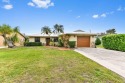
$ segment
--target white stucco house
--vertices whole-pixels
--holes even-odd
[[[64,35],[62,34],[69,35],[70,35],[69,41],[76,41],[76,47],[92,47],[95,41],[95,36],[98,34],[92,33],[87,33],[81,30],[76,30],[76,31],[69,33],[58,34],[54,34],[54,33],[49,35],[45,34],[38,34],[28,35],[29,37],[29,42],[41,42],[45,45],[49,45],[51,39],[55,40],[54,41],[54,42],[58,42],[58,39],[59,35]]]
[[[29,42],[42,42],[42,44],[47,45],[49,45],[51,39],[55,40],[54,41],[54,42],[58,42],[58,36],[60,35],[54,34],[54,33],[49,35],[47,34],[43,34],[39,33],[39,34],[28,35],[29,39]]]

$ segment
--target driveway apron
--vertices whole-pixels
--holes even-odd
[[[78,48],[76,49],[75,50],[75,51],[87,57],[103,66],[115,72],[125,78],[125,52],[116,51],[110,50],[99,48]]]

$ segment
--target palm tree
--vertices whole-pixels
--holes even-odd
[[[13,34],[10,39],[13,43],[15,43],[19,41],[18,34],[19,33],[20,33],[19,27],[17,25],[14,29],[13,27]]]
[[[51,29],[47,26],[43,26],[45,27],[42,27],[41,32],[45,34],[47,34],[51,33]]]
[[[3,35],[4,41],[5,39],[4,44],[9,46],[9,42],[10,42],[14,43],[18,41],[18,38],[17,33],[19,33],[19,29],[20,28],[16,27],[12,29],[11,26],[4,24],[1,26],[0,27],[0,34],[2,37]],[[10,36],[11,33],[12,36]]]
[[[52,32],[57,33],[64,33],[64,30],[63,25],[55,24],[54,27],[54,31]]]
[[[6,42],[8,42],[7,35],[10,35],[13,31],[11,27],[11,26],[4,24],[1,26],[0,27],[0,35],[3,36],[3,37],[5,41],[5,45],[9,44]]]

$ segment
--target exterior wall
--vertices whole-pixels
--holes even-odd
[[[41,42],[43,43],[46,44],[46,38],[42,38],[41,36],[40,41]],[[29,40],[29,42],[35,42],[35,37],[30,37]]]
[[[72,35],[71,37],[70,35],[69,41],[76,41],[76,46],[74,47],[77,47],[77,36],[76,35]]]
[[[22,35],[18,34],[19,42],[15,43],[16,46],[23,46],[23,45],[25,41],[25,39]],[[4,39],[1,35],[0,38],[0,46],[2,47],[6,46],[4,44]],[[9,37],[9,35],[6,36]],[[11,35],[12,35],[12,34],[11,33]]]
[[[76,41],[76,48],[77,46],[77,37],[78,35],[71,35],[69,39],[69,41]],[[93,45],[95,42],[95,36],[90,36],[90,47],[93,47]],[[46,38],[41,37],[40,39],[40,43],[41,42],[45,44],[46,44]],[[29,42],[35,42],[35,37],[30,37],[29,40]],[[81,36],[88,36],[86,35],[79,35]]]
[[[46,38],[40,38],[40,42],[41,42],[45,44],[46,44]]]
[[[4,46],[4,39],[1,35],[0,38],[0,46]]]
[[[35,38],[34,37],[30,37],[29,40],[29,42],[35,42]]]
[[[77,36],[76,35],[74,36],[70,36],[69,41],[77,41]]]
[[[23,46],[25,41],[25,39],[22,35],[18,34],[19,42],[15,43],[16,46]]]
[[[90,36],[90,47],[93,47],[93,45],[95,42],[95,36]],[[77,46],[77,35],[74,36],[73,34],[71,37],[70,35],[69,41],[76,41],[76,48]],[[84,36],[83,34],[82,36]]]
[[[95,43],[95,38],[96,40],[95,36],[91,36],[90,39],[90,47],[94,47],[93,46]]]

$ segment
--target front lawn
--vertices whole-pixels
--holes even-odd
[[[102,44],[100,45],[96,45],[97,48],[104,48]]]
[[[89,83],[124,83],[125,81],[125,79],[121,77],[115,73],[103,67],[91,60],[78,53],[74,52],[73,50],[69,50],[65,51],[47,47],[20,47],[22,48],[6,49],[0,49],[0,83],[23,83]]]

